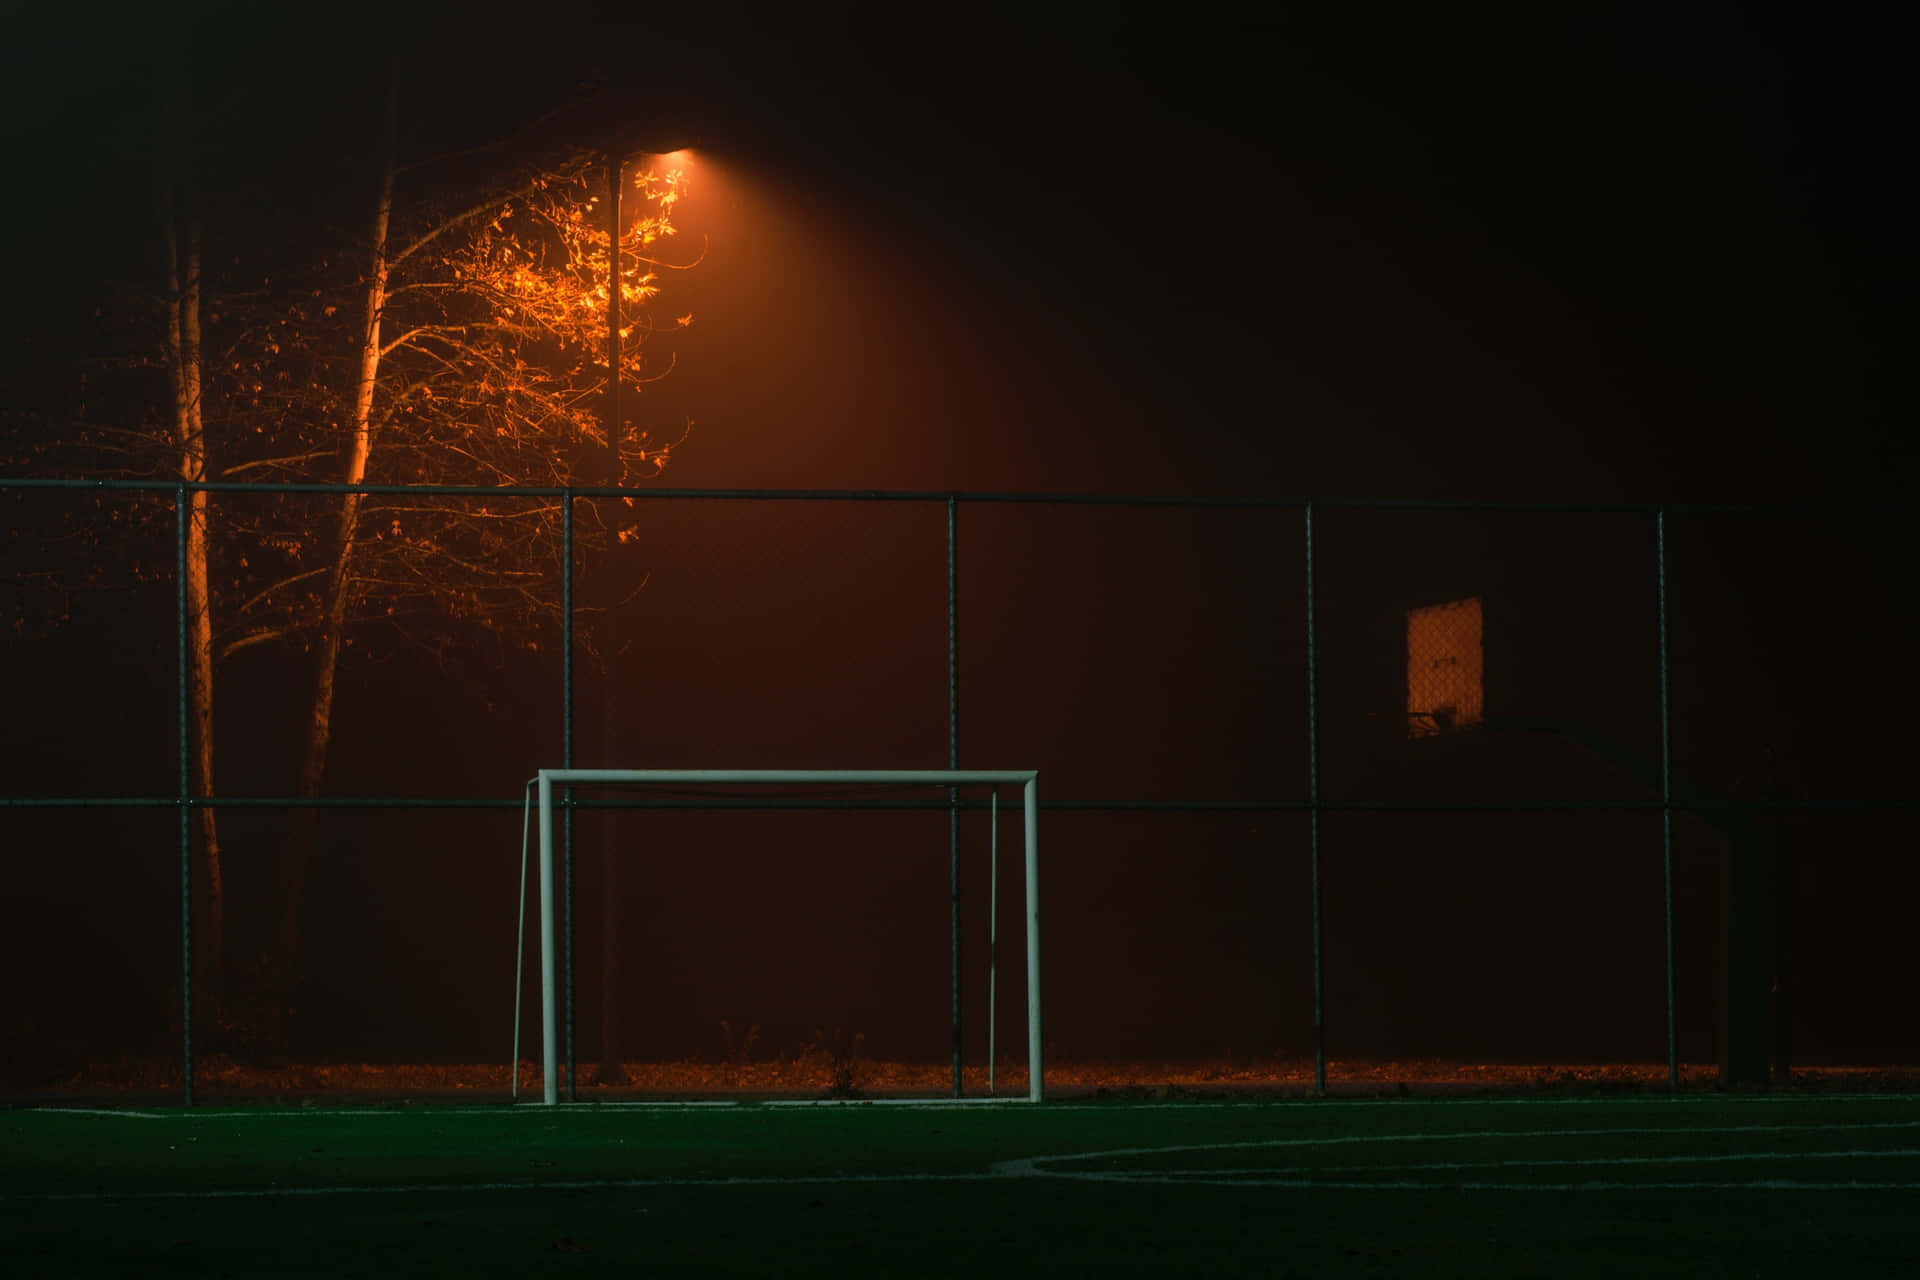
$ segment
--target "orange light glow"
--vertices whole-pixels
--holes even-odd
[[[1407,611],[1407,709],[1409,738],[1422,738],[1479,725],[1484,719],[1482,600],[1477,597]]]

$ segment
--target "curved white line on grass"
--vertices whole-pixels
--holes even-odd
[[[1481,1130],[1373,1135],[1341,1135],[1113,1149],[1105,1151],[1042,1156],[996,1164],[995,1169],[1046,1162],[1057,1163],[1194,1152],[1335,1146],[1503,1138],[1634,1136],[1665,1136],[1711,1134],[1739,1134],[1920,1128],[1920,1120],[1908,1121],[1789,1125],[1667,1127],[1621,1127],[1597,1129],[1515,1130]],[[1034,1172],[1045,1176],[1055,1171],[1035,1168]],[[1057,1176],[1081,1176],[1063,1172]]]
[[[1094,1161],[1240,1150],[1296,1149],[1462,1140],[1759,1134],[1908,1130],[1920,1128],[1920,1120],[1872,1123],[1533,1130],[1487,1130],[1379,1135],[1348,1135],[1112,1149],[1106,1151],[1040,1156],[995,1163],[993,1171],[1008,1177],[1036,1177],[1116,1183],[1198,1186],[1226,1186],[1392,1190],[1495,1189],[1605,1189],[1609,1187],[1659,1189],[1771,1187],[1782,1189],[1863,1186],[1868,1184],[1755,1180],[1719,1183],[1604,1183],[1596,1181],[1563,1184],[1335,1179],[1236,1175],[1231,1171],[1160,1169],[1097,1170],[1049,1167]],[[1824,1153],[1766,1153],[1597,1158],[1550,1161],[1435,1162],[1430,1164],[1382,1166],[1382,1172],[1433,1169],[1475,1170],[1509,1167],[1597,1167],[1632,1164],[1672,1164],[1788,1158],[1817,1158]],[[1871,1184],[1886,1189],[1920,1188],[1920,1182]],[[1283,1168],[1272,1173],[1291,1174],[1297,1170]],[[1883,1153],[1915,1156],[1918,1152]]]
[[[0,1203],[143,1200],[243,1200],[299,1197],[485,1192],[573,1191],[970,1182],[1034,1176],[1119,1184],[1282,1188],[1308,1190],[1522,1191],[1819,1190],[1920,1190],[1916,1181],[1765,1179],[1718,1181],[1627,1182],[1599,1179],[1557,1183],[1292,1177],[1293,1169],[1243,1171],[1260,1175],[1251,1178],[1229,1170],[1063,1170],[1041,1166],[1085,1161],[1194,1152],[1347,1146],[1396,1142],[1609,1136],[1767,1134],[1920,1128],[1919,1122],[1524,1131],[1488,1130],[1388,1135],[1356,1135],[1115,1149],[998,1161],[986,1172],[845,1174],[837,1172],[780,1176],[714,1176],[225,1188],[190,1188],[3,1194]],[[1592,1167],[1788,1159],[1915,1157],[1920,1149],[1871,1149],[1840,1152],[1762,1153],[1590,1158],[1583,1160],[1507,1160],[1379,1166],[1381,1172],[1454,1171],[1516,1167]],[[114,1117],[144,1113],[106,1112]]]
[[[1593,1180],[1561,1183],[1393,1180],[1389,1181],[1338,1181],[1315,1179],[1183,1180],[1182,1186],[1273,1188],[1300,1190],[1403,1191],[1435,1192],[1466,1191],[1531,1192],[1655,1191],[1920,1191],[1920,1182],[1809,1181],[1774,1179],[1731,1181],[1680,1181],[1670,1182]],[[1169,1180],[1134,1176],[1070,1175],[1079,1180],[1166,1186]]]
[[[1920,1149],[1863,1149],[1838,1151],[1721,1153],[1694,1155],[1609,1157],[1537,1160],[1446,1161],[1385,1165],[1363,1165],[1352,1171],[1374,1173],[1483,1170],[1513,1168],[1603,1167],[1789,1160],[1900,1158],[1920,1157]],[[1098,1171],[1122,1180],[1199,1182],[1264,1177],[1297,1177],[1321,1171],[1312,1165],[1271,1168],[1178,1169],[1152,1172]]]

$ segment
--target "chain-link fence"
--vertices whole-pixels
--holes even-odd
[[[259,583],[222,530],[323,530],[345,490],[332,486],[3,480],[8,515],[4,844],[19,920],[6,936],[17,989],[0,1069],[18,1092],[108,1089],[196,1097],[351,1088],[505,1091],[523,780],[540,766],[1040,769],[1050,1070],[1259,1082],[1338,1083],[1382,1063],[1652,1064],[1660,1077],[1761,1081],[1799,1065],[1898,1067],[1920,1058],[1920,1015],[1898,943],[1915,887],[1909,741],[1894,697],[1917,629],[1877,516],[1834,509],[1258,501],[959,493],[367,487],[366,528],[405,539],[412,509],[429,503],[506,520],[536,508],[557,536],[515,568],[519,609],[426,610],[416,583],[365,582],[344,631],[319,794],[295,786],[313,737],[316,642],[299,618],[263,637]],[[578,793],[564,831],[566,1087],[622,1075],[678,1093],[864,1069],[871,1085],[978,1092],[987,1067],[989,903],[1000,916],[999,967],[1018,975],[1015,896],[991,874],[986,795],[797,796]],[[214,711],[202,726],[191,673],[185,531],[192,491],[207,491],[213,540]],[[990,1012],[1000,1056],[1022,1060],[1021,1000],[1009,981]],[[631,567],[621,587],[575,540],[599,529]],[[210,728],[214,788],[195,789],[195,751]]]

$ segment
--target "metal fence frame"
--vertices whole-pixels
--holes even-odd
[[[1041,808],[1090,811],[1303,811],[1308,814],[1315,1088],[1325,1092],[1326,1066],[1320,817],[1323,812],[1509,812],[1658,811],[1661,815],[1668,1088],[1678,1089],[1672,819],[1676,804],[1671,771],[1666,522],[1668,514],[1810,515],[1845,516],[1860,510],[1835,504],[1647,504],[1215,497],[860,489],[646,489],[617,487],[405,485],[0,477],[0,489],[170,493],[174,498],[178,712],[178,790],[176,795],[145,797],[0,796],[0,808],[176,808],[180,818],[182,1104],[194,1106],[192,875],[190,813],[193,808],[518,809],[522,798],[326,797],[203,797],[190,794],[186,571],[190,493],[347,494],[561,499],[562,769],[573,769],[573,510],[577,500],[906,503],[939,507],[946,513],[948,769],[958,767],[958,509],[962,504],[1300,510],[1305,557],[1306,798],[1302,800],[1207,801],[1042,800]],[[1319,794],[1314,513],[1339,509],[1422,511],[1639,514],[1651,518],[1655,533],[1655,584],[1659,681],[1660,799],[1656,801],[1449,802],[1327,801]],[[952,1095],[961,1095],[960,872],[958,854],[958,813],[987,803],[964,800],[952,789],[944,802],[652,797],[563,802],[565,1085],[569,1101],[575,1098],[573,813],[577,808],[946,808],[949,812],[952,948]],[[1848,812],[1915,810],[1920,803],[1742,802],[1739,809]]]

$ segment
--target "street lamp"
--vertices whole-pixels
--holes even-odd
[[[608,262],[607,343],[608,372],[604,404],[604,484],[619,488],[623,482],[621,384],[623,356],[621,286],[624,172],[628,161],[637,156],[655,156],[682,167],[691,157],[690,149],[633,145],[630,137],[606,149]],[[618,1002],[617,855],[614,811],[602,810],[601,961],[601,1060],[595,1080],[606,1086],[629,1083],[620,1058],[618,1035]],[[603,728],[602,753],[606,767],[619,769],[619,722],[616,705],[614,660],[621,650],[618,607],[623,598],[623,580],[613,566],[620,540],[613,538],[608,541],[602,605]]]

